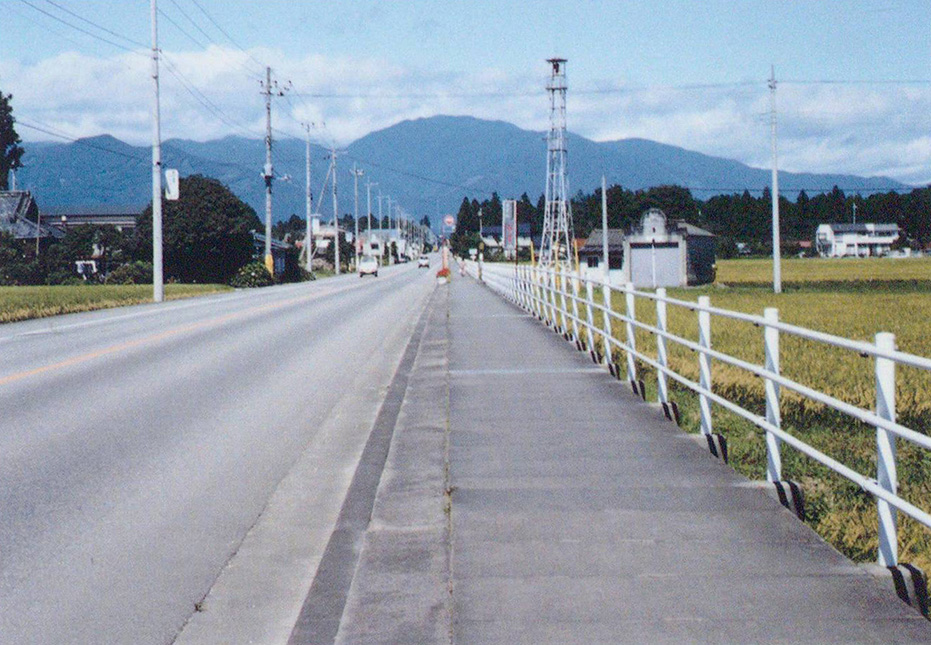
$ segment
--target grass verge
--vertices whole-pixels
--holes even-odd
[[[152,285],[79,285],[75,286],[50,286],[0,287],[0,323],[6,323],[44,317],[152,302]],[[164,289],[167,301],[232,290],[229,286],[214,284],[198,285],[178,284],[167,284]]]

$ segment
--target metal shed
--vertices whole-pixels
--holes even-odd
[[[661,209],[652,208],[643,213],[638,231],[624,239],[624,255],[627,260],[624,267],[625,279],[639,288],[678,287],[710,283],[714,280],[715,244],[713,233],[681,221],[668,223],[665,215]]]

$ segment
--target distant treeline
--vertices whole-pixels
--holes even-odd
[[[663,209],[669,219],[681,219],[718,235],[719,256],[736,254],[736,242],[746,244],[755,254],[771,252],[771,193],[767,187],[758,198],[748,193],[715,196],[705,201],[695,199],[687,188],[676,186],[661,186],[643,190],[631,190],[615,185],[607,188],[608,226],[629,231],[638,223],[643,212],[652,207]],[[902,231],[901,245],[922,248],[931,247],[931,187],[915,189],[908,193],[877,193],[864,197],[858,194],[847,195],[835,186],[831,191],[810,197],[802,190],[794,202],[780,197],[781,240],[785,252],[799,251],[799,242],[813,240],[817,226],[822,223],[852,222],[855,204],[857,222],[897,223]],[[457,228],[452,241],[457,246],[474,243],[479,227],[479,208],[485,226],[501,226],[501,198],[496,194],[482,202],[464,197],[458,213]],[[601,226],[601,192],[599,188],[589,194],[579,191],[572,200],[573,219],[576,237],[587,237],[592,230]],[[529,222],[534,237],[542,232],[544,208],[543,195],[533,204],[526,193],[518,200],[518,218],[521,223]]]

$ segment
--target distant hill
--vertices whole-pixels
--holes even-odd
[[[355,161],[367,172],[359,187],[359,212],[365,213],[365,179],[379,183],[373,194],[373,212],[379,212],[374,196],[380,189],[418,219],[456,211],[464,195],[481,198],[496,190],[500,196],[517,198],[526,191],[534,202],[544,190],[546,149],[543,133],[524,130],[508,123],[460,116],[440,116],[407,121],[367,135],[351,144],[339,158],[338,193],[340,213],[353,213],[353,184],[348,170]],[[18,185],[35,192],[40,207],[126,206],[141,209],[149,202],[151,191],[150,149],[135,147],[106,135],[69,143],[28,143]],[[570,190],[592,192],[605,174],[609,183],[635,189],[673,183],[690,188],[695,196],[704,199],[715,194],[759,190],[770,184],[770,171],[640,138],[598,143],[570,133],[568,140]],[[263,140],[231,136],[206,142],[171,139],[163,143],[163,167],[179,169],[183,175],[199,173],[218,178],[262,215],[264,211],[264,185],[260,175],[265,157]],[[274,208],[276,221],[304,213],[305,142],[294,139],[275,141],[275,175],[291,177],[274,183]],[[800,188],[814,193],[837,185],[847,191],[869,191],[910,188],[889,178],[781,172],[780,185],[792,198]],[[315,201],[320,202],[319,192],[327,169],[326,150],[312,146],[312,184]],[[329,187],[318,209],[329,217],[333,211]]]

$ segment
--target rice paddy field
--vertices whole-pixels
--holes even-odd
[[[5,323],[43,317],[151,302],[152,298],[152,285],[77,285],[73,286],[50,286],[0,287],[0,323]],[[165,299],[177,299],[230,290],[232,288],[222,285],[205,285],[165,284]]]
[[[776,295],[771,292],[771,262],[763,260],[718,261],[717,283],[709,287],[668,290],[668,296],[690,302],[708,294],[714,307],[762,315],[765,307],[777,307],[782,321],[849,338],[872,342],[877,332],[894,332],[898,349],[931,358],[931,258],[846,260],[804,259],[783,261],[783,294]],[[878,544],[876,506],[872,496],[787,446],[782,447],[783,478],[798,481],[805,492],[807,521],[837,548],[856,561],[875,561]],[[780,334],[781,371],[785,376],[868,410],[875,409],[874,361],[852,352]],[[782,428],[864,475],[876,477],[876,434],[874,429],[783,388],[781,402]],[[731,466],[752,479],[765,479],[766,456],[763,431],[747,421],[714,405],[714,431],[727,436]],[[897,366],[897,421],[926,435],[931,427],[931,373]],[[899,494],[923,510],[931,512],[931,454],[898,438]],[[715,349],[760,365],[764,362],[763,330],[753,325],[712,316],[712,345]],[[758,414],[765,415],[763,380],[742,370],[712,360],[712,390]],[[899,558],[931,572],[931,530],[899,513]],[[683,307],[668,306],[668,331],[697,342],[697,314]],[[699,431],[697,395],[671,383],[671,397],[680,405],[685,430]],[[698,355],[689,350],[667,342],[670,368],[698,382]],[[656,319],[654,301],[637,298],[637,318],[653,325]],[[656,370],[640,364],[638,376],[646,382],[648,399],[656,400]],[[656,343],[647,331],[636,332],[637,347],[655,359]],[[624,309],[623,294],[613,294],[614,310]],[[616,323],[612,333],[619,338],[626,332]],[[626,359],[615,350],[614,359],[623,367]]]

